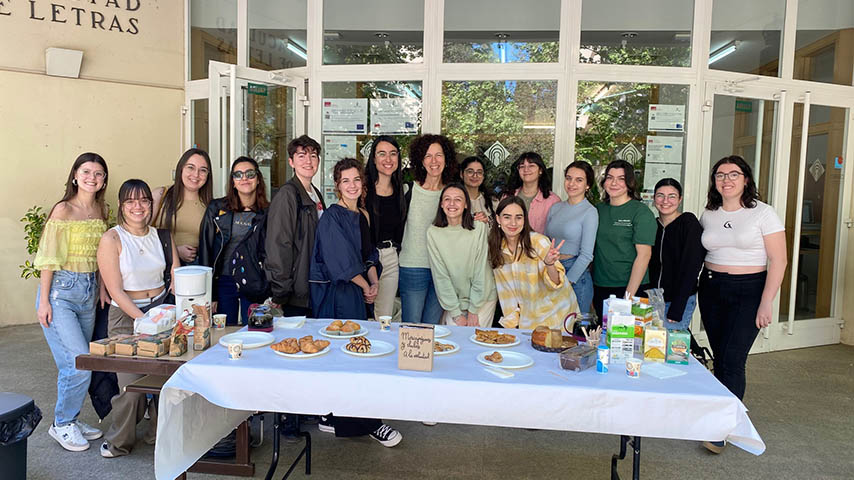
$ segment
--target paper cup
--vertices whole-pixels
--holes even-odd
[[[392,318],[391,316],[380,316],[379,315],[378,320],[383,331],[390,331],[390,327]]]
[[[225,328],[227,316],[226,314],[214,314],[213,317],[214,328],[218,330],[223,329]]]
[[[640,374],[641,369],[642,361],[638,359],[631,358],[626,360],[626,375],[631,378],[638,378]]]
[[[243,340],[237,340],[232,342],[228,343],[228,351],[229,359],[234,360],[240,359],[242,357],[243,349]]]

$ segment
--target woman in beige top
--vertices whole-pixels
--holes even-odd
[[[152,226],[167,229],[172,233],[182,265],[196,264],[200,225],[207,206],[212,199],[211,163],[208,153],[201,149],[191,148],[182,155],[177,164],[174,185],[167,187],[160,187],[153,192],[153,213]]]

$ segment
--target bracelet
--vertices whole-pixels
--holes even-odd
[[[554,266],[556,262],[554,262],[550,264],[549,264],[544,261],[544,263],[547,267]]]

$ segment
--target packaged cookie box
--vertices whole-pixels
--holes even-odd
[[[170,349],[171,339],[170,340],[171,332],[164,332],[156,335],[147,335],[140,337],[137,343],[137,355],[154,358],[168,354]]]
[[[667,336],[666,363],[677,364],[688,364],[688,360],[690,347],[690,332],[686,330],[668,330]]]
[[[115,354],[118,355],[128,356],[132,356],[137,354],[137,343],[141,335],[133,335],[122,339],[118,340],[115,345]]]
[[[643,357],[644,361],[657,362],[665,362],[667,343],[667,332],[664,328],[650,326],[645,329],[643,352]]]
[[[587,345],[577,345],[568,349],[564,350],[560,353],[560,364],[562,369],[581,371],[591,367],[596,364],[597,354],[597,348]]]
[[[118,341],[128,337],[128,335],[119,335],[114,337],[105,338],[90,342],[89,346],[90,350],[90,355],[105,356],[115,354],[116,348],[116,344]]]

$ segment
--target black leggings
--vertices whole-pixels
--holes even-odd
[[[705,269],[701,272],[698,294],[701,317],[714,357],[714,374],[719,381],[741,400],[744,396],[746,384],[745,368],[748,354],[760,330],[756,327],[756,317],[765,283],[766,272],[736,275],[716,272]]]

